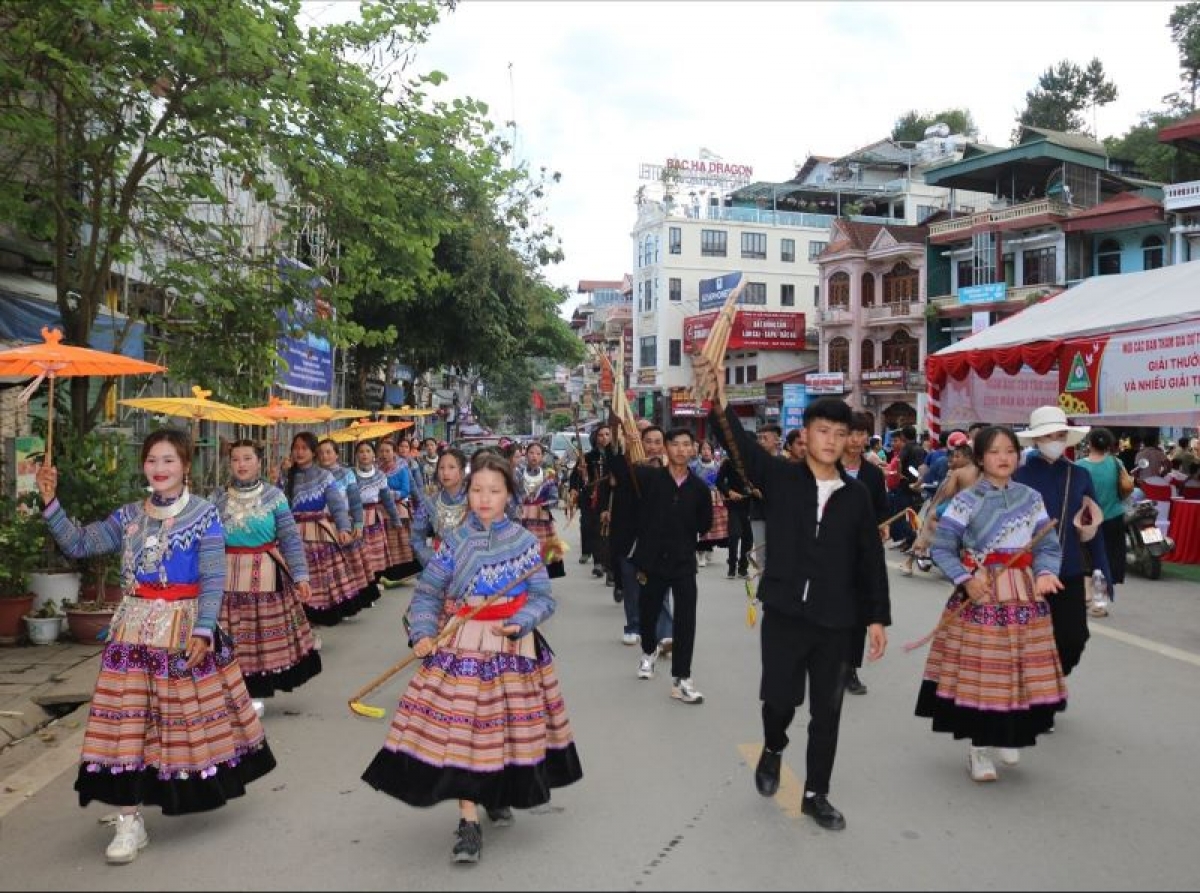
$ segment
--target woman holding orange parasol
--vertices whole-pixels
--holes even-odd
[[[147,499],[118,508],[109,518],[80,528],[57,500],[57,469],[46,463],[39,469],[37,481],[48,525],[59,546],[73,559],[120,552],[124,597],[112,619],[87,722],[80,768],[75,785],[82,806],[96,799],[120,807],[114,838],[105,852],[109,863],[131,863],[149,841],[139,806],[158,805],[167,816],[211,810],[244,793],[246,785],[276,766],[244,682],[232,640],[216,625],[225,584],[224,532],[216,506],[186,488],[192,453],[190,438],[180,430],[164,429],[148,435],[142,446],[142,464],[152,494]]]

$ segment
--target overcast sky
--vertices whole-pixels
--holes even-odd
[[[1177,4],[1169,2],[803,2],[610,0],[463,0],[435,26],[430,41],[416,52],[416,71],[440,70],[449,76],[442,92],[486,101],[496,124],[515,119],[516,155],[534,170],[544,166],[563,175],[546,204],[546,217],[561,236],[566,260],[545,272],[553,286],[565,285],[573,296],[581,279],[618,279],[632,269],[630,238],[639,163],[698,157],[701,146],[730,162],[752,166],[754,180],[786,180],[809,154],[837,156],[888,136],[896,118],[912,108],[926,114],[959,106],[971,110],[983,141],[1006,146],[1026,93],[1046,68],[1066,58],[1082,67],[1097,56],[1119,91],[1118,100],[1096,112],[1098,137],[1122,135],[1145,112],[1162,110],[1161,96],[1180,88],[1178,58],[1166,23]],[[353,14],[357,3],[315,0],[304,4],[309,19],[320,23]],[[564,315],[579,301],[574,298],[563,306]]]

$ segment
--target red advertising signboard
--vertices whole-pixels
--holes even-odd
[[[804,349],[805,315],[801,313],[754,311],[739,311],[735,315],[728,343],[727,350],[782,350],[795,351]],[[685,318],[683,326],[683,346],[686,353],[694,353],[702,347],[719,312],[715,311]]]

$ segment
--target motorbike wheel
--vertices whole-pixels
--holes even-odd
[[[1160,557],[1156,556],[1149,556],[1146,569],[1146,575],[1149,579],[1154,580],[1160,579],[1162,572],[1162,562]]]

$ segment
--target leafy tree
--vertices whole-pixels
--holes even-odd
[[[1130,128],[1123,136],[1106,138],[1104,144],[1110,157],[1129,160],[1140,175],[1159,183],[1182,182],[1200,179],[1200,157],[1193,153],[1181,151],[1172,146],[1159,141],[1158,136],[1163,128],[1179,122],[1188,113],[1179,111],[1162,111],[1142,114],[1140,123]]]
[[[6,134],[0,156],[0,218],[22,233],[51,242],[58,307],[69,343],[85,344],[119,263],[137,261],[144,279],[178,291],[174,313],[160,320],[168,340],[200,350],[208,375],[220,369],[243,388],[260,387],[275,359],[274,310],[289,305],[291,296],[268,275],[279,246],[273,237],[253,242],[214,177],[223,176],[249,194],[270,219],[283,220],[282,239],[299,231],[299,215],[329,207],[304,187],[321,181],[322,170],[366,143],[370,116],[386,105],[385,90],[354,51],[361,47],[392,49],[420,41],[446,4],[386,0],[364,3],[360,22],[305,31],[299,25],[300,0],[241,0],[153,4],[139,0],[20,0],[0,6],[0,129]],[[81,432],[93,426],[103,401],[103,390],[89,406],[87,379],[71,380],[72,417]],[[412,156],[438,143],[440,135],[435,111],[412,138]],[[251,246],[263,254],[259,278],[246,280],[256,264],[245,257]],[[188,368],[183,352],[173,353],[173,373]],[[286,170],[286,182],[271,174],[273,159]],[[296,194],[310,203],[297,207]]]
[[[911,109],[896,119],[890,138],[895,141],[918,141],[923,139],[927,128],[939,122],[947,124],[951,133],[963,134],[969,137],[978,137],[978,128],[969,109],[959,108],[950,108],[934,114],[924,114]]]
[[[1047,69],[1039,78],[1037,87],[1026,93],[1026,106],[1018,117],[1012,140],[1016,143],[1023,127],[1032,126],[1064,132],[1091,133],[1081,112],[1090,108],[1094,112],[1098,106],[1106,105],[1117,99],[1117,87],[1108,79],[1098,58],[1093,58],[1085,70],[1066,59]]]
[[[1182,82],[1188,97],[1186,108],[1190,111],[1195,111],[1197,86],[1200,82],[1200,2],[1190,2],[1176,6],[1168,22],[1172,38],[1178,48]],[[1175,98],[1182,100],[1181,96]]]

